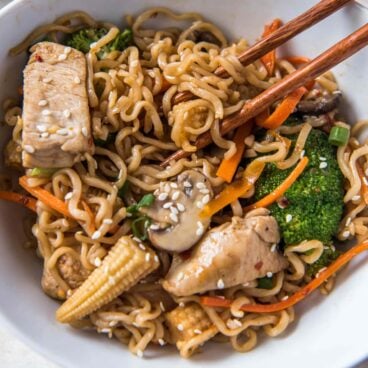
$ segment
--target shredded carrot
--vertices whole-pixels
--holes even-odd
[[[303,56],[291,56],[283,58],[292,64],[296,65],[296,66],[304,64],[309,63],[311,59],[307,57]]]
[[[265,164],[262,162],[256,161],[252,161],[248,166],[244,172],[241,180],[237,181],[230,185],[226,186],[224,190],[215,198],[206,205],[200,213],[200,217],[210,217],[214,214],[233,202],[248,192],[252,187],[263,171]]]
[[[0,191],[0,199],[20,204],[35,212],[36,212],[36,204],[37,202],[34,198],[14,192],[2,191]]]
[[[286,120],[293,112],[296,106],[302,97],[308,90],[304,87],[299,87],[294,91],[284,98],[282,102],[279,104],[275,110],[266,120],[258,124],[262,127],[268,129],[275,129],[282,125]]]
[[[253,125],[252,121],[239,127],[236,132],[233,140],[236,146],[236,152],[231,158],[227,159],[223,159],[217,171],[216,175],[224,179],[229,183],[231,182],[240,162],[245,148],[244,140],[251,132]]]
[[[358,164],[357,163],[357,168],[358,174],[361,180],[361,195],[366,205],[368,205],[368,185],[367,178],[364,173],[362,167]]]
[[[273,50],[261,57],[261,61],[265,66],[270,77],[273,74],[276,62],[276,50]],[[262,33],[262,38],[264,38],[268,36],[278,29],[282,24],[281,20],[279,19],[274,19],[271,24],[267,25],[265,25],[263,35]]]
[[[303,157],[296,167],[284,181],[280,186],[279,186],[272,192],[260,200],[249,206],[245,207],[244,211],[247,211],[258,208],[264,207],[268,207],[282,196],[291,186],[303,172],[307,165],[309,161],[308,157]]]
[[[300,289],[287,299],[273,304],[251,304],[243,305],[240,309],[245,312],[262,313],[270,313],[284,310],[293,306],[302,300],[321,285],[331,276],[339,270],[343,266],[353,258],[364,251],[368,250],[368,242],[364,242],[353,247],[338,258],[329,266],[324,270],[319,272],[313,280]],[[219,297],[205,297],[201,297],[201,305],[212,307],[227,308],[231,307],[232,300],[217,298]]]
[[[86,201],[82,200],[81,203],[84,209],[88,215],[90,222],[88,227],[88,231],[91,233],[92,233],[96,230],[95,227],[95,217],[91,209],[88,205]]]
[[[56,197],[46,190],[40,187],[30,187],[27,181],[28,180],[27,176],[22,176],[19,180],[20,185],[29,193],[31,194],[46,205],[67,217],[72,218],[72,217],[69,211],[66,203]]]

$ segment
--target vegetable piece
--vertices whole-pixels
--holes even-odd
[[[319,240],[325,244],[329,244],[333,236],[337,233],[344,207],[344,179],[337,161],[336,148],[328,143],[328,134],[313,128],[310,132],[303,148],[305,156],[309,158],[309,163],[302,173],[275,203],[271,204],[268,208],[278,222],[283,240],[286,245],[299,243],[304,240]],[[263,173],[256,183],[254,196],[256,203],[274,192],[287,178],[296,167],[280,170],[275,163],[267,163]],[[295,145],[298,135],[287,136]],[[269,204],[262,201],[259,205],[263,206]],[[246,209],[253,209],[252,205]]]
[[[103,260],[101,266],[95,269],[87,279],[75,292],[56,312],[56,318],[59,322],[68,323],[81,319],[105,305],[130,288],[147,275],[159,267],[159,261],[154,252],[147,247],[143,251],[138,245],[130,236],[122,236],[110,250],[106,257]]]
[[[40,168],[36,167],[38,168],[33,168],[31,171],[30,176],[33,177],[48,178],[52,176],[58,169],[52,168]]]
[[[276,62],[276,50],[273,50],[261,57],[261,61],[265,66],[270,77],[273,74]],[[264,38],[268,36],[277,30],[282,24],[281,20],[279,19],[274,19],[271,24],[267,25],[265,25],[263,35],[262,33],[262,38]]]
[[[304,86],[298,88],[285,97],[281,103],[277,107],[271,115],[264,121],[257,124],[263,128],[270,129],[275,129],[282,125],[288,118],[292,114],[298,103],[301,99],[303,95],[308,91]]]
[[[121,199],[125,199],[124,198],[129,190],[130,188],[130,183],[127,181],[126,181],[123,186],[119,189],[118,194],[118,195]]]
[[[365,203],[368,205],[368,182],[367,177],[366,177],[362,168],[359,164],[357,164],[357,168],[358,174],[360,178],[361,182],[361,195]]]
[[[147,216],[140,216],[132,221],[131,227],[134,236],[143,241],[147,239],[148,235],[148,229],[152,222],[151,218]]]
[[[235,143],[236,147],[236,152],[231,158],[227,159],[223,159],[217,171],[216,175],[224,179],[229,183],[231,182],[240,162],[245,148],[245,144],[244,142],[245,138],[249,135],[253,127],[253,123],[249,123],[243,125],[238,128],[233,139]]]
[[[106,140],[100,139],[98,138],[94,139],[94,144],[98,147],[106,148],[107,147],[111,144],[114,143],[117,135],[116,133],[109,133]]]
[[[28,180],[27,176],[22,176],[19,180],[19,184],[29,193],[48,206],[54,210],[62,214],[66,217],[73,218],[69,211],[66,203],[56,197],[46,190],[40,187],[32,187],[28,184],[27,180]]]
[[[267,207],[269,206],[280,198],[281,198],[284,193],[289,189],[302,173],[308,164],[309,160],[307,157],[303,157],[302,159],[288,177],[272,192],[262,199],[251,205],[246,207],[244,211],[249,211],[249,210],[263,207]]]
[[[183,306],[179,306],[165,315],[166,321],[171,334],[182,357],[187,358],[191,356],[199,347],[204,342],[203,337],[205,336],[207,341],[217,334],[218,330],[201,306],[195,303],[191,302]],[[198,343],[195,342],[201,334],[203,336]]]
[[[329,266],[324,270],[318,273],[318,276],[291,296],[286,300],[277,303],[269,304],[255,304],[243,305],[240,309],[245,312],[262,313],[269,313],[281,311],[291,307],[303,300],[308,295],[316,289],[354,257],[363,252],[368,250],[368,242],[364,242],[353,247],[343,254]],[[226,308],[230,308],[233,301],[216,297],[205,297],[200,298],[202,305],[210,307]]]
[[[342,97],[342,93],[335,93],[325,96],[324,95],[316,97],[317,98],[303,100],[299,102],[296,108],[296,113],[316,116],[329,113],[330,112],[337,108],[340,102]]]
[[[90,45],[95,42],[96,42],[107,34],[108,30],[104,28],[85,28],[71,34],[66,40],[65,44],[78,50],[84,53],[88,53],[90,49]],[[97,54],[98,58],[101,59],[105,58],[110,52],[115,51],[122,51],[128,47],[132,44],[133,36],[131,29],[125,29],[124,31],[119,33],[113,40],[106,45],[102,47],[100,51]]]
[[[334,247],[329,247],[324,249],[322,254],[318,259],[318,260],[311,264],[306,265],[306,274],[309,276],[315,276],[322,269],[328,266],[334,261],[341,255],[341,252],[337,251]]]
[[[288,56],[290,57],[285,57],[285,61],[286,60],[292,64],[297,65],[297,66],[300,65],[311,62],[310,61],[310,58],[303,56]]]
[[[350,135],[350,131],[348,128],[339,126],[334,126],[331,130],[329,136],[329,143],[336,146],[345,146],[348,142]]]
[[[150,193],[143,196],[138,203],[135,204],[128,207],[127,208],[127,212],[132,214],[138,212],[139,212],[140,209],[144,207],[148,207],[152,205],[153,204],[155,200],[155,196],[151,193]]]
[[[33,198],[15,192],[1,191],[0,192],[0,199],[20,204],[35,212],[36,212],[36,205],[37,201]]]
[[[272,289],[274,285],[274,278],[272,277],[268,277],[267,276],[257,279],[257,288],[266,289]]]
[[[215,198],[206,205],[200,213],[200,217],[210,217],[214,214],[233,202],[245,194],[253,187],[255,183],[262,173],[265,166],[264,162],[260,162],[255,160],[250,163],[244,171],[242,179],[233,183],[233,184],[226,186],[224,190]]]

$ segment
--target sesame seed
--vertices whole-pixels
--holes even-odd
[[[348,226],[351,224],[352,218],[350,217],[348,217],[346,221],[345,225]]]
[[[197,227],[199,228],[203,228],[203,223],[201,221],[197,221]]]
[[[97,42],[94,42],[90,44],[90,49],[95,48],[97,44]]]
[[[179,197],[180,196],[180,192],[179,191],[175,191],[172,195],[172,197],[171,195],[172,200],[176,201]]]
[[[100,238],[101,236],[101,232],[97,230],[98,231],[96,231],[93,233],[91,238],[93,239],[91,240],[96,240]]]
[[[108,281],[109,283],[109,284],[113,286],[113,284],[114,286],[116,282],[115,281],[114,277],[110,276],[109,277]]]
[[[48,138],[50,134],[47,132],[45,132],[41,134],[41,137],[44,138]]]
[[[231,319],[227,320],[226,324],[229,329],[235,329],[241,327],[242,327],[242,323],[239,320],[235,319]]]
[[[50,78],[45,78],[44,77],[43,82],[47,84],[51,82],[53,80]]]
[[[202,334],[202,331],[199,329],[194,329],[194,333],[200,335],[198,334]]]
[[[73,196],[73,192],[69,192],[65,195],[64,199],[66,200],[70,200]]]
[[[283,301],[287,300],[289,297],[287,294],[286,296],[285,296],[282,298],[280,299]]]
[[[150,261],[151,254],[150,253],[146,253],[145,257],[145,261],[148,262]]]
[[[248,287],[249,286],[249,282],[247,282],[243,284],[243,287]]]
[[[41,100],[38,102],[38,106],[42,107],[47,105],[48,103],[48,101],[44,99],[42,100]]]
[[[217,283],[217,288],[219,289],[223,289],[225,286],[224,281],[221,279],[219,279]]]
[[[177,327],[178,330],[180,331],[184,331],[184,328],[182,324],[178,324]]]
[[[166,202],[163,206],[164,209],[168,209],[168,208],[172,207],[173,203],[174,202]]]
[[[24,148],[25,151],[29,153],[33,153],[35,152],[35,148],[33,146],[29,145],[25,145]]]
[[[99,257],[96,257],[94,261],[95,266],[97,267],[101,266],[102,261],[101,260]]]
[[[69,54],[71,51],[71,47],[65,47],[64,50],[64,54]]]
[[[61,61],[66,60],[67,56],[66,54],[61,54],[58,56],[58,60]]]
[[[50,110],[46,109],[45,109],[40,113],[45,116],[50,116],[52,114]]]
[[[320,169],[324,169],[327,168],[328,165],[327,162],[321,162],[319,166]]]
[[[205,188],[206,189],[200,189],[200,193],[203,194],[209,194],[210,193],[209,189]]]
[[[160,338],[161,339],[158,339],[159,344],[162,346],[164,346],[166,344],[164,340]]]
[[[291,222],[293,218],[291,214],[287,214],[286,217],[286,221],[287,223]]]
[[[68,289],[66,294],[68,298],[69,297],[73,294],[71,293],[73,293],[71,289]]]
[[[77,76],[73,79],[73,82],[76,84],[80,84],[81,82],[80,78]]]
[[[133,236],[135,237],[132,237],[133,240],[139,243],[142,241],[137,237]]]
[[[344,231],[342,235],[344,238],[348,238],[350,235],[350,231],[346,230],[348,231]]]
[[[47,127],[46,125],[42,125],[40,124],[36,126],[36,129],[41,132],[45,132],[47,131]]]
[[[361,199],[361,196],[359,195],[354,195],[356,196],[352,197],[352,201],[357,201]]]
[[[68,109],[64,110],[63,113],[64,117],[68,118],[72,115],[71,114],[70,110],[66,110]]]
[[[273,273],[271,272],[267,272],[266,276],[269,278],[271,278],[273,275]]]
[[[64,136],[68,135],[69,132],[68,131],[66,128],[61,128],[63,129],[59,129],[55,132],[58,134]]]
[[[157,230],[161,227],[157,224],[152,224],[150,227],[151,230]]]
[[[205,204],[206,204],[210,201],[210,197],[209,194],[206,194],[202,199],[202,203]]]
[[[196,185],[197,188],[200,189],[206,189],[206,185],[202,182],[198,182]]]
[[[170,185],[167,183],[166,183],[163,189],[164,189],[164,192],[169,193],[170,193],[171,189]]]
[[[319,160],[321,161],[325,161],[328,160],[324,157],[321,157],[320,155]]]
[[[202,209],[204,206],[203,202],[199,201],[197,201],[196,204],[197,208]]]
[[[272,251],[270,252],[275,252],[277,247],[277,244],[275,243],[273,244],[272,245],[270,250]]]
[[[110,225],[113,223],[113,220],[109,218],[107,218],[103,220],[103,224]]]
[[[185,206],[181,203],[177,203],[177,207],[180,212],[184,212],[185,210]]]
[[[183,307],[182,308],[186,305],[182,302],[180,302],[179,305],[179,307]]]
[[[184,277],[184,273],[182,272],[180,272],[177,277],[177,278],[180,282]]]
[[[168,193],[164,192],[165,193],[160,193],[159,197],[158,195],[158,200],[163,201],[167,199],[168,195]]]
[[[302,150],[300,156],[300,158],[303,158],[305,155],[305,150]]]
[[[160,308],[164,313],[165,309],[164,305],[162,301],[160,301],[159,306],[160,304]]]
[[[187,188],[191,188],[192,186],[192,184],[188,181],[184,181],[183,184],[183,186]]]
[[[173,206],[171,206],[170,209],[171,213],[173,213],[177,215],[179,212],[177,208]]]
[[[142,356],[144,355],[142,350],[138,349],[137,352],[137,356],[140,358],[144,357]]]
[[[203,228],[197,228],[196,233],[197,236],[202,236],[204,232]]]
[[[84,126],[81,130],[83,136],[87,137],[88,135],[88,129],[85,127]]]
[[[156,254],[154,257],[154,261],[157,262],[159,262],[159,258]]]
[[[178,221],[178,216],[175,214],[171,212],[169,216],[171,220],[177,223]]]
[[[140,249],[145,251],[146,249],[146,248],[142,243],[138,243],[138,245]]]
[[[110,321],[109,324],[110,327],[114,327],[119,323],[116,321]]]
[[[178,185],[175,183],[170,183],[171,188],[176,189],[178,188]]]

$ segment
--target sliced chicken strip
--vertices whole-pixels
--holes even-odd
[[[23,132],[23,167],[30,167],[55,168],[70,167],[75,163],[81,160],[85,153],[93,153],[94,148],[91,133],[90,117],[86,85],[87,73],[85,56],[79,51],[59,44],[48,42],[41,42],[31,47],[32,54],[24,71]]]
[[[287,267],[287,259],[275,251],[271,251],[272,245],[280,241],[280,237],[277,223],[275,219],[269,215],[269,211],[265,209],[258,209],[249,213],[245,218],[233,217],[231,223],[226,223],[209,231],[195,247],[189,259],[185,260],[177,260],[181,257],[176,258],[163,282],[164,289],[177,296],[187,296],[197,293],[202,293],[210,290],[226,288],[251,281],[257,278],[264,277],[269,272],[276,273]]]

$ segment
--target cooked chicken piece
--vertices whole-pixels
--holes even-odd
[[[280,239],[277,221],[269,215],[269,211],[265,209],[257,209],[247,214],[244,219],[239,217],[233,217],[231,223],[226,223],[209,231],[195,247],[189,259],[183,260],[177,256],[163,282],[164,289],[177,296],[186,296],[215,289],[221,289],[245,283],[264,276],[269,272],[276,273],[287,267],[287,262],[284,257],[271,249],[272,244],[278,243]]]
[[[78,288],[82,283],[86,280],[90,273],[90,271],[83,267],[80,261],[75,259],[74,257],[69,254],[63,254],[58,260],[57,265],[57,269],[61,278],[69,285],[71,290]],[[41,283],[42,287],[46,294],[54,298],[64,300],[66,297],[65,292],[60,286],[57,281],[45,267]]]
[[[148,231],[149,238],[152,244],[156,247],[167,251],[176,252],[182,252],[193,246],[204,234],[210,223],[210,218],[200,218],[199,214],[204,205],[213,197],[213,193],[211,185],[206,177],[202,174],[194,170],[188,170],[179,175],[176,182],[161,182],[160,188],[156,194],[156,200],[153,206],[145,210],[146,214],[153,220],[153,224]]]
[[[84,153],[93,153],[93,141],[91,137],[90,117],[86,85],[87,74],[85,57],[81,52],[59,44],[48,42],[40,42],[31,48],[32,54],[24,71],[23,135],[23,167],[30,167],[55,168],[70,167],[81,159]]]

